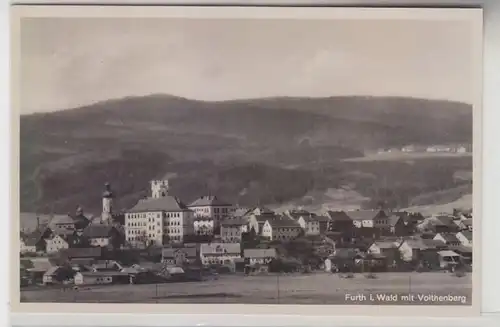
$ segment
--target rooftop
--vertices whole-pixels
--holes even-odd
[[[196,257],[197,255],[197,249],[194,247],[185,247],[181,248],[163,248],[162,251],[162,256],[165,258],[174,258],[176,253],[183,253],[187,255],[187,257]]]
[[[353,220],[372,220],[376,218],[382,211],[378,210],[359,210],[355,211],[350,211],[345,213]]]
[[[248,222],[246,219],[239,217],[238,218],[228,219],[225,220],[221,222],[221,226],[242,226],[248,224]]]
[[[205,244],[201,244],[200,247],[200,253],[205,254],[225,254],[223,253],[232,254],[238,254],[241,252],[241,248],[240,243],[209,243]]]
[[[265,258],[276,257],[277,253],[275,248],[271,248],[269,249],[245,249],[244,252],[244,257],[247,258]]]
[[[138,212],[161,211],[175,212],[178,211],[186,211],[187,207],[176,197],[166,195],[166,196],[158,198],[152,198],[142,199],[132,208],[127,212],[133,213]]]
[[[473,239],[473,235],[472,231],[471,231],[465,230],[467,231],[461,231],[460,233],[465,236],[468,241],[472,241]]]
[[[110,234],[114,227],[110,225],[100,224],[91,224],[84,229],[83,234],[85,237],[92,238],[105,238],[110,236]]]
[[[202,196],[190,204],[189,207],[211,206],[230,206],[232,205],[227,202],[222,200],[215,196]]]
[[[343,211],[328,211],[328,214],[333,221],[347,221],[351,222],[353,220]]]

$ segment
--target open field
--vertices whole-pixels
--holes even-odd
[[[361,274],[355,274],[352,279],[341,278],[336,274],[318,273],[307,275],[298,275],[222,276],[217,280],[199,282],[138,285],[118,285],[82,287],[78,290],[67,290],[44,288],[21,291],[22,302],[127,303],[238,303],[261,304],[391,304],[463,305],[471,303],[472,274],[462,277],[457,277],[449,273],[436,272],[432,273],[381,273],[376,275],[377,279],[370,279]],[[459,296],[463,298],[450,301],[435,301],[418,299],[418,294],[422,295]],[[390,294],[398,297],[398,301],[376,301],[377,294]],[[346,294],[355,295],[365,295],[366,299],[346,300]],[[411,294],[415,295],[414,301],[403,301],[400,296]],[[370,295],[374,296],[375,301],[370,301]]]
[[[343,161],[348,162],[378,161],[404,161],[420,159],[437,158],[454,158],[471,157],[473,153],[443,153],[421,152],[416,152],[412,153],[406,152],[392,152],[390,153],[378,153],[368,154],[363,157],[355,158],[351,158],[343,159]]]

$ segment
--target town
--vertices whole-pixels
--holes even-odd
[[[426,218],[418,212],[376,210],[334,211],[314,213],[299,209],[276,212],[264,207],[241,208],[226,202],[214,195],[202,196],[188,205],[170,193],[168,180],[152,180],[150,184],[150,196],[140,200],[131,209],[115,213],[113,205],[115,194],[111,185],[106,182],[102,195],[102,214],[91,219],[87,218],[83,208],[77,207],[74,213],[53,216],[47,224],[38,220],[36,230],[20,232],[20,268],[21,290],[37,285],[43,288],[71,285],[75,288],[91,285],[118,284],[153,284],[173,282],[204,281],[216,279],[223,275],[243,276],[279,273],[301,274],[328,273],[350,278],[355,274],[365,274],[368,279],[387,272],[421,272],[444,271],[460,277],[472,270],[472,210],[460,210]]]

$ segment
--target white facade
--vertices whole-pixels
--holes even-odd
[[[230,217],[234,210],[233,206],[229,204],[226,204],[217,200],[217,198],[213,196],[205,196],[198,199],[192,203],[188,208],[194,212],[195,217],[204,218],[210,218],[213,222],[214,228],[220,226],[220,222],[225,219]]]
[[[320,233],[320,226],[319,221],[315,220],[307,220],[303,218],[305,217],[299,217],[298,222],[304,231],[306,235],[319,235]]]
[[[49,253],[55,253],[63,249],[65,249],[69,248],[68,242],[63,238],[59,235],[57,235],[52,238],[46,240],[46,252]]]
[[[90,238],[90,245],[93,246],[106,247],[110,245],[110,238],[108,237],[102,238]]]
[[[160,197],[168,195],[169,185],[169,184],[168,180],[154,180],[150,182],[151,184],[152,198],[160,198]]]
[[[279,240],[283,241],[290,240],[297,238],[300,234],[302,229],[300,225],[294,226],[292,224],[288,225],[281,225],[281,222],[275,222],[273,227],[273,221],[267,220],[263,226],[262,232],[262,236],[267,238],[270,240]]]
[[[103,197],[102,202],[102,221],[107,222],[111,221],[112,216],[112,212],[113,200],[112,198]]]
[[[472,247],[473,244],[472,239],[467,238],[462,232],[458,232],[456,235],[457,239],[461,242],[462,245],[468,247]]]
[[[200,249],[200,258],[203,265],[217,264],[224,265],[230,264],[234,264],[234,260],[241,258],[241,248],[239,243],[212,243],[210,244],[201,244]]]
[[[232,243],[232,242],[236,243],[240,243],[242,239],[242,233],[248,232],[248,226],[245,224],[222,224],[221,227],[221,239],[223,242]]]
[[[194,230],[195,234],[200,235],[212,235],[214,231],[214,221],[211,219],[205,218],[207,219],[196,219],[195,217],[194,224]]]
[[[20,253],[35,253],[36,251],[36,245],[27,245],[24,240],[21,240],[20,243]]]
[[[193,224],[194,216],[193,212],[184,209],[184,211],[164,212],[160,211],[125,213],[125,222],[126,238],[129,243],[137,245],[142,244],[146,244],[163,245],[164,236],[168,235],[170,241],[175,243],[182,242],[185,235],[189,235],[194,233],[194,228]]]
[[[374,221],[371,219],[367,219],[365,220],[353,220],[353,223],[355,227],[360,228],[364,227],[365,228],[371,228],[375,227]]]

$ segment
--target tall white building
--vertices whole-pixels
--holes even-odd
[[[151,188],[152,196],[148,198],[140,200],[136,205],[125,213],[125,229],[126,239],[128,243],[136,246],[161,245],[168,243],[183,243],[185,235],[194,235],[193,223],[194,219],[194,212],[188,209],[178,198],[168,195],[168,181],[151,181]]]

